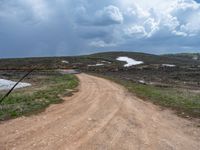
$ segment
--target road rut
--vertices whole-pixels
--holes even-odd
[[[39,114],[28,117],[22,117],[0,123],[0,150],[53,150],[57,149],[62,150],[74,150],[78,149],[83,150],[174,150],[200,150],[200,128],[195,127],[194,123],[190,121],[177,116],[168,110],[162,110],[158,107],[148,102],[143,101],[131,94],[121,86],[105,79],[84,74],[77,75],[80,80],[79,92],[75,93],[73,96],[64,98],[64,102],[60,104],[52,105],[43,112]]]

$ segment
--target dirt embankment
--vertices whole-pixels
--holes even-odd
[[[74,95],[75,96],[65,98],[65,103],[50,106],[46,111],[38,115],[28,117],[24,117],[0,123],[0,149],[3,150],[11,149],[22,150],[32,149],[51,150],[57,149],[70,150],[77,149],[92,150],[99,149],[104,150],[109,149],[118,150],[127,149],[134,150],[169,150],[173,149],[180,150],[200,150],[200,128],[195,127],[193,123],[177,116],[166,110],[162,111],[151,103],[145,102],[135,97],[129,93],[122,87],[110,81],[96,77],[91,76],[84,74],[78,75],[80,82],[79,92]]]

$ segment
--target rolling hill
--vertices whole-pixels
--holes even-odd
[[[111,62],[111,65],[119,66],[123,65],[123,63],[116,60],[116,58],[122,56],[126,56],[134,59],[139,61],[143,61],[146,65],[153,64],[173,64],[178,66],[195,65],[200,65],[200,61],[197,59],[190,59],[194,57],[195,56],[187,54],[158,55],[142,53],[134,52],[106,52],[104,53],[97,53],[89,55],[78,56],[54,57],[46,57],[30,58],[26,58],[4,59],[0,59],[0,68],[1,70],[6,69],[28,69],[33,68],[44,69],[48,69],[69,68],[76,68],[80,69],[85,67],[90,64],[94,64],[103,61],[107,61]],[[68,63],[63,63],[65,62],[70,62]]]

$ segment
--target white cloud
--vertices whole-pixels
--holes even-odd
[[[111,5],[110,6],[104,7],[104,9],[99,11],[96,13],[96,17],[95,20],[96,24],[101,24],[105,25],[106,23],[106,25],[113,24],[121,24],[123,22],[123,18],[122,14],[118,8],[118,7]]]
[[[126,28],[124,31],[127,36],[131,38],[135,36],[135,38],[141,38],[146,36],[147,34],[144,27],[139,25],[133,25],[131,26]]]
[[[124,14],[125,16],[129,16],[130,18],[130,19],[134,17],[138,19],[148,18],[150,15],[150,13],[148,11],[137,5],[133,5],[131,8],[130,6],[125,9],[124,10]]]
[[[199,13],[195,14],[194,14],[190,17],[188,22],[187,23],[180,26],[180,30],[183,32],[189,33],[187,34],[190,36],[195,36],[199,34],[200,34],[200,19],[199,19],[200,17],[200,10]]]
[[[159,30],[159,25],[160,23],[155,21],[155,19],[154,18],[150,18],[146,20],[143,25],[145,29],[145,30],[147,33],[147,37],[149,37],[153,36],[153,34]]]
[[[171,1],[171,0],[167,1],[161,0],[152,0],[151,3],[141,0],[137,0],[133,1],[125,0],[120,2],[124,11],[125,18],[128,18],[127,22],[130,26],[124,25],[124,27],[126,32],[124,33],[129,33],[133,36],[146,37],[150,38],[158,35],[163,37],[174,36],[182,36],[182,37],[199,35],[200,31],[200,17],[200,4],[192,0],[175,0]]]

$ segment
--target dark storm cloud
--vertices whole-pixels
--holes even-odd
[[[72,55],[92,52],[104,50],[135,50],[158,53],[191,50],[196,50],[200,49],[199,38],[200,40],[200,20],[198,19],[200,16],[200,4],[192,0],[181,0],[183,1],[173,0],[166,1],[162,0],[152,0],[155,5],[142,0],[135,0],[134,2],[127,0],[113,0],[109,1],[103,0],[99,1],[79,0],[0,0],[0,57],[12,57],[39,56]],[[160,9],[167,11],[163,12],[158,9]],[[171,7],[172,2],[174,7]]]
[[[20,0],[16,0],[14,1],[5,2],[0,6],[4,8],[3,9],[0,14],[0,32],[1,30],[0,39],[1,39],[0,44],[1,57],[30,56],[60,55],[68,53],[69,54],[76,54],[77,52],[73,50],[78,50],[84,46],[82,43],[82,39],[76,36],[76,31],[73,31],[73,25],[68,15],[63,8],[62,4],[68,4],[64,2],[59,5],[58,4],[43,2],[45,1],[30,1],[30,3]],[[65,49],[66,51],[62,50]]]

